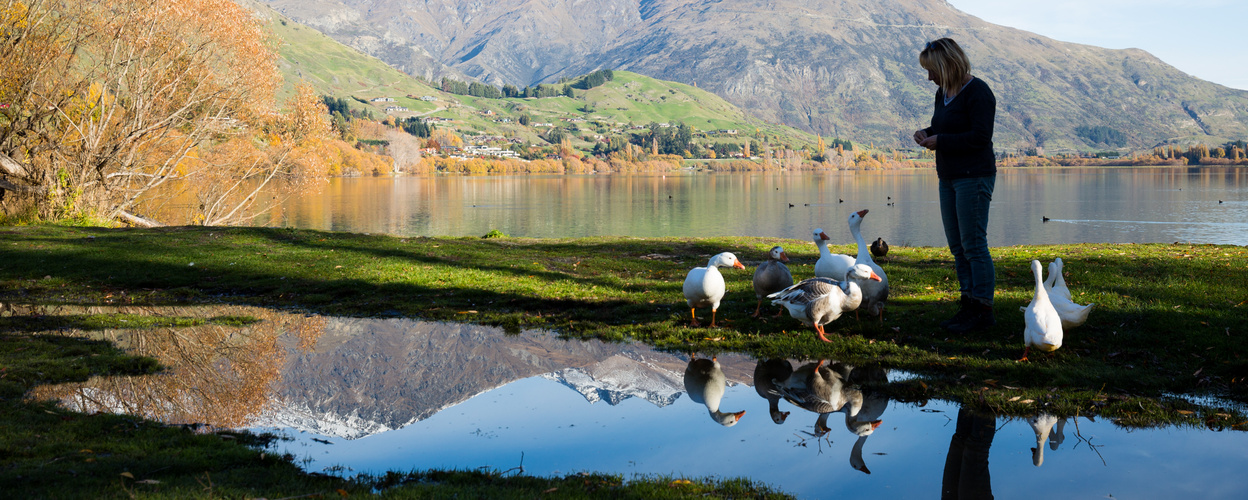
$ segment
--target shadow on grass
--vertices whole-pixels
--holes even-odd
[[[162,304],[212,300],[271,307],[292,307],[339,316],[401,316],[440,321],[465,321],[500,326],[511,333],[526,328],[551,328],[569,336],[612,340],[637,339],[661,348],[689,351],[740,351],[763,357],[830,358],[862,363],[871,362],[938,377],[998,380],[1007,384],[1087,390],[1107,388],[1142,394],[1212,393],[1248,401],[1248,364],[1240,357],[1248,348],[1241,326],[1243,310],[1234,301],[1248,286],[1243,269],[1227,273],[1213,250],[1202,261],[1176,257],[1168,246],[1121,245],[994,248],[998,273],[995,329],[954,337],[935,326],[955,310],[957,286],[945,249],[897,247],[883,264],[893,291],[884,320],[842,318],[828,326],[841,340],[826,345],[789,316],[751,318],[755,302],[748,270],[725,270],[729,290],[718,314],[721,329],[692,328],[680,288],[686,272],[718,252],[731,251],[744,261],[760,261],[771,244],[785,244],[795,279],[810,275],[817,255],[811,242],[762,238],[590,238],[559,240],[394,237],[268,228],[172,228],[144,231],[89,228],[59,229],[35,228],[21,231],[18,244],[0,246],[6,263],[0,270],[10,300]],[[1066,257],[1068,282],[1078,301],[1098,303],[1086,325],[1068,331],[1062,349],[1021,364],[1023,320],[1018,308],[1030,302],[1034,284],[1029,265],[1033,258],[1046,263],[1058,256]],[[1191,276],[1219,276],[1215,281],[1193,280]]]

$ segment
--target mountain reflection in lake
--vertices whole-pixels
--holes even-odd
[[[88,332],[93,337],[111,339],[136,352],[156,356],[171,369],[150,377],[123,377],[37,388],[30,397],[56,399],[79,411],[123,411],[172,422],[275,430],[293,437],[273,449],[294,455],[308,470],[341,474],[431,468],[522,467],[528,475],[564,474],[587,470],[631,474],[751,477],[802,497],[931,498],[945,491],[967,494],[989,491],[1002,498],[1158,498],[1193,495],[1203,498],[1248,498],[1248,482],[1239,473],[1248,458],[1248,435],[1189,428],[1125,430],[1103,420],[1038,414],[1026,419],[973,414],[943,401],[920,407],[888,401],[869,387],[900,376],[875,367],[853,366],[834,360],[753,360],[738,355],[690,356],[658,352],[641,345],[561,340],[541,331],[509,336],[494,328],[392,319],[353,319],[291,314],[246,307],[113,309],[109,311],[168,316],[253,316],[262,321],[243,327],[219,326]],[[39,307],[38,314],[78,314],[108,312],[99,308]],[[714,412],[747,412],[731,427],[722,426]]]
[[[824,228],[835,245],[854,243],[844,221],[851,211],[870,209],[862,231],[869,242],[880,236],[895,246],[945,246],[945,238],[939,222],[937,179],[933,169],[891,171],[727,173],[683,172],[643,175],[436,176],[332,179],[322,193],[290,199],[266,225],[411,236],[480,236],[496,229],[509,236],[551,238],[597,236],[672,237],[751,236],[808,240],[813,228]],[[989,245],[1093,243],[1162,243],[1181,242],[1248,245],[1248,167],[1156,167],[1122,168],[1003,168],[997,179],[988,231]]]

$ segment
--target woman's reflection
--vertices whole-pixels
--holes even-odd
[[[693,354],[686,368],[683,379],[686,392],[694,402],[704,404],[713,420],[726,427],[734,426],[745,413],[745,411],[733,412],[723,412],[719,410],[721,400],[726,388],[727,379],[721,367],[716,358],[706,359],[699,359]]]
[[[988,460],[990,446],[996,431],[996,416],[989,413],[977,413],[965,408],[960,408],[957,416],[955,432],[950,442],[943,475],[941,499],[993,499]]]

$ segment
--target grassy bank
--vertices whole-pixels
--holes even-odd
[[[787,247],[795,277],[810,277],[817,254],[810,241],[751,238],[615,238],[553,239],[405,238],[283,229],[231,228],[174,228],[149,230],[43,227],[16,227],[0,229],[0,302],[21,304],[154,305],[221,302],[296,309],[343,316],[398,316],[499,325],[510,331],[546,327],[571,337],[642,341],[662,348],[696,352],[739,351],[758,356],[842,360],[858,365],[876,363],[916,374],[914,379],[882,388],[897,400],[949,399],[992,408],[1001,414],[1030,415],[1041,409],[1056,414],[1102,416],[1130,426],[1172,424],[1248,430],[1241,406],[1248,398],[1245,326],[1248,304],[1248,249],[1233,246],[1092,244],[995,248],[998,278],[997,328],[955,338],[935,326],[955,310],[956,282],[944,248],[894,248],[882,263],[890,279],[891,295],[885,320],[843,318],[828,326],[835,342],[821,343],[809,328],[788,317],[752,319],[755,302],[749,279],[753,268],[774,243]],[[5,450],[21,450],[3,460],[6,479],[81,462],[115,441],[168,442],[205,451],[225,440],[226,449],[245,449],[232,440],[120,417],[73,415],[49,406],[15,400],[35,382],[80,378],[88,374],[149,372],[153,366],[115,352],[111,345],[37,334],[65,328],[102,328],[126,318],[99,316],[56,318],[11,315],[0,320],[4,343]],[[1062,256],[1075,302],[1097,304],[1086,324],[1068,332],[1062,349],[1022,363],[1022,312],[1033,291],[1030,260],[1049,261]],[[692,328],[680,289],[685,273],[722,250],[735,252],[749,268],[725,271],[729,292],[718,314],[720,328]],[[190,471],[220,463],[244,471],[260,468],[320,487],[321,480],[351,493],[367,487],[311,477],[252,452],[234,461],[226,450],[180,470]],[[48,358],[33,357],[35,352],[62,353],[63,347],[20,348],[26,343],[72,343],[85,353]],[[57,450],[42,450],[31,428],[58,428]],[[219,494],[227,484],[251,489],[246,471],[225,482],[212,475]],[[86,443],[91,431],[105,436],[84,455],[72,443]],[[117,489],[130,481],[114,467],[107,483]],[[184,488],[194,489],[205,478],[186,472]],[[657,478],[648,485],[671,493],[670,478]],[[81,436],[70,429],[79,421],[94,422]],[[109,461],[138,452],[110,452]],[[732,485],[711,483],[697,488],[728,488]],[[249,319],[223,317],[210,321],[237,322]],[[295,495],[302,484],[280,490]],[[177,318],[146,320],[167,325]]]

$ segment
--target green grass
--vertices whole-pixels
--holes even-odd
[[[892,290],[885,320],[841,318],[829,326],[834,342],[821,343],[809,328],[788,317],[754,319],[750,269],[725,271],[729,292],[718,313],[719,328],[692,328],[680,289],[685,273],[718,252],[733,251],[752,269],[773,244],[785,245],[795,277],[810,276],[817,254],[810,242],[761,238],[412,238],[267,228],[169,228],[145,230],[31,226],[0,229],[0,303],[40,305],[160,305],[231,303],[348,316],[397,316],[498,325],[509,331],[546,327],[569,337],[641,341],[664,349],[705,353],[736,351],[763,357],[841,360],[855,365],[874,364],[914,373],[915,379],[878,388],[900,401],[950,400],[1019,417],[1043,411],[1064,415],[1096,415],[1126,426],[1178,425],[1248,430],[1242,407],[1248,396],[1245,324],[1248,308],[1248,249],[1236,246],[1091,244],[993,248],[998,274],[997,327],[985,332],[951,337],[935,325],[955,310],[956,284],[946,249],[894,247],[883,264]],[[92,470],[83,484],[119,492],[134,485],[120,474],[128,471],[139,481],[182,446],[191,457],[162,491],[190,493],[209,475],[216,495],[304,494],[323,484],[254,451],[234,455],[235,439],[217,451],[219,438],[125,417],[76,415],[44,404],[19,402],[17,397],[36,384],[75,380],[97,373],[142,374],[156,370],[153,360],[127,356],[108,343],[56,336],[61,329],[168,328],[191,324],[189,319],[94,315],[43,317],[0,314],[0,358],[3,362],[3,450],[15,450],[0,460],[0,482],[42,476],[51,486],[56,476]],[[1062,257],[1076,302],[1097,304],[1086,325],[1067,332],[1063,347],[1051,355],[1035,354],[1022,363],[1022,313],[1034,287],[1028,263]],[[616,491],[611,475],[571,480],[593,488],[576,494]],[[258,469],[284,477],[268,490],[249,482]],[[331,490],[366,491],[368,486],[328,479]],[[407,479],[416,490],[450,481]],[[251,318],[219,317],[208,321],[245,325]],[[666,492],[682,489],[653,478],[653,487]],[[565,488],[562,477],[540,489]],[[702,483],[697,488],[728,488],[722,483]]]

